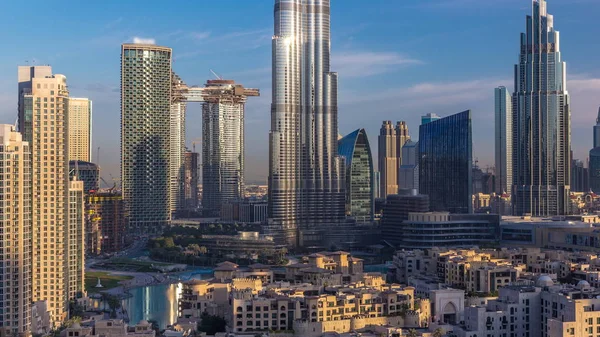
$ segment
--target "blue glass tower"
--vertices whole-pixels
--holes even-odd
[[[345,158],[346,174],[345,190],[346,192],[346,215],[356,218],[359,221],[369,221],[373,219],[374,207],[374,195],[373,191],[374,175],[372,155],[366,132],[364,129],[358,129],[338,141],[338,155]]]
[[[535,0],[533,4],[532,14],[526,17],[526,33],[521,33],[519,62],[515,67],[515,78],[513,100],[513,207],[515,215],[549,216],[567,214],[569,205],[568,199],[571,178],[570,157],[571,144],[569,95],[567,90],[566,71],[566,63],[561,59],[559,33],[554,28],[554,19],[547,11],[547,4],[545,0]]]
[[[472,213],[472,137],[471,110],[463,112],[433,121],[419,126],[419,193],[429,196],[431,211],[445,211],[453,213]]]

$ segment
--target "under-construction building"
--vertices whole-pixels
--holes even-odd
[[[111,190],[104,192],[99,192],[91,194],[86,197],[87,205],[87,213],[89,226],[86,230],[86,249],[88,253],[96,255],[103,253],[115,253],[121,251],[124,246],[125,220],[123,203],[123,199],[121,193]]]
[[[200,95],[203,102],[202,113],[203,124],[202,143],[202,170],[203,192],[202,203],[204,215],[216,216],[220,214],[221,205],[229,201],[243,198],[244,178],[244,107],[248,96],[259,96],[259,89],[247,89],[231,80],[217,80],[208,80],[204,88],[190,88],[186,94],[189,99],[193,99]]]

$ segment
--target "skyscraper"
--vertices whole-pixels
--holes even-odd
[[[68,115],[69,151],[68,156],[69,160],[78,160],[87,162],[91,162],[91,150],[92,146],[91,142],[92,130],[92,101],[87,98],[69,98],[68,105]]]
[[[232,200],[243,198],[244,180],[244,114],[245,104],[248,95],[258,95],[258,91],[254,89],[247,89],[231,80],[220,80],[208,80],[205,86],[206,91],[205,100],[202,107],[203,130],[202,135],[202,170],[203,192],[202,197],[203,215],[220,216],[221,205]]]
[[[169,186],[170,210],[173,213],[184,208],[182,196],[184,185],[184,166],[185,140],[185,116],[187,107],[187,103],[182,94],[182,89],[187,87],[180,77],[176,74],[172,72],[172,91],[170,113],[170,127],[169,150]]]
[[[402,148],[402,164],[399,171],[399,184],[401,187],[401,189],[414,189],[418,191],[419,187],[419,165],[418,146],[418,142],[414,142],[409,139]]]
[[[171,48],[141,44],[123,44],[121,56],[121,175],[123,196],[129,220],[129,229],[140,234],[158,233],[170,220],[170,133],[172,72],[171,68],[172,52]]]
[[[429,196],[431,211],[437,212],[442,211],[454,213],[472,213],[472,138],[471,111],[467,110],[420,126],[419,131],[419,193]]]
[[[600,147],[600,109],[599,107],[598,114],[596,120],[596,124],[593,128],[593,148]]]
[[[403,147],[410,139],[409,131],[408,126],[405,121],[398,121],[396,125],[396,139],[397,143],[396,148],[397,166],[396,171],[397,176],[396,180],[399,189],[406,188],[400,184],[400,168],[403,163],[403,150],[402,152]]]
[[[511,193],[513,181],[512,168],[513,145],[512,138],[512,99],[510,94],[506,88],[502,86],[495,89],[495,163],[496,181],[495,192],[498,194]]]
[[[31,156],[29,144],[22,139],[22,135],[14,130],[12,125],[0,125],[0,166],[3,171],[2,180],[9,182],[5,188],[0,189],[0,197],[3,202],[0,205],[0,212],[3,216],[0,220],[3,235],[0,235],[0,245],[4,250],[2,261],[5,266],[0,274],[4,280],[0,284],[0,301],[0,307],[2,311],[0,315],[0,336],[28,336],[31,328],[32,278],[33,271],[31,258],[32,250],[31,242],[32,222],[31,164],[30,160]]]
[[[594,143],[592,148],[589,153],[589,181],[590,189],[596,193],[600,193],[600,107],[597,115],[596,124],[593,128],[593,135]]]
[[[18,70],[19,106],[19,130],[23,136],[23,140],[28,142],[31,150],[32,194],[32,202],[31,206],[33,226],[32,231],[32,301],[47,300],[52,320],[56,325],[66,317],[68,300],[66,291],[65,278],[66,259],[65,232],[69,220],[68,159],[68,135],[66,127],[68,123],[67,113],[69,96],[65,75],[53,75],[51,66],[19,66]]]
[[[546,0],[533,1],[533,10],[526,20],[526,32],[521,34],[519,64],[515,65],[515,91],[513,95],[513,201],[515,215],[531,214],[535,216],[546,216],[567,214],[569,204],[568,200],[570,179],[570,150],[571,144],[569,95],[567,91],[566,63],[561,60],[559,32],[554,29],[554,17],[548,13]]]
[[[391,121],[383,121],[378,140],[378,162],[381,175],[380,184],[381,198],[385,198],[389,194],[397,194],[399,189],[404,188],[399,184],[400,174],[400,168],[402,164],[402,148],[410,138],[408,126],[405,121],[398,121],[394,127]]]
[[[69,183],[69,219],[65,244],[66,250],[65,254],[67,267],[65,271],[66,287],[67,298],[70,300],[80,298],[84,291],[84,277],[85,255],[85,240],[84,191],[84,182],[73,179]]]
[[[381,187],[380,180],[380,172],[378,171],[374,171],[373,191],[375,200],[376,199],[381,198],[381,194],[380,185]]]
[[[571,175],[570,190],[574,192],[587,192],[590,190],[589,179],[589,169],[586,167],[584,167],[584,163],[580,160],[574,159],[571,162]]]
[[[421,117],[421,125],[429,123],[433,121],[435,121],[441,118],[441,117],[434,113],[427,113],[427,114]]]
[[[354,218],[359,221],[365,222],[373,220],[374,208],[374,199],[373,188],[374,176],[372,156],[370,146],[365,129],[358,129],[338,141],[338,151],[339,155],[345,158],[346,176],[345,186],[346,200],[346,215]]]
[[[276,237],[296,246],[296,234],[304,234],[338,222],[344,220],[343,162],[337,155],[338,124],[337,119],[337,73],[330,72],[330,0],[275,0],[274,14],[273,57],[273,90],[271,114],[271,129],[269,139],[270,162],[269,169],[269,217],[282,236]]]
[[[198,206],[198,160],[199,154],[196,152],[192,152],[188,151],[185,153],[184,166],[184,191],[183,195],[185,208],[189,210],[195,210]]]
[[[398,145],[397,134],[391,121],[384,121],[380,129],[380,133],[378,139],[378,159],[379,169],[381,173],[380,180],[381,187],[380,188],[382,198],[384,198],[388,195],[398,193],[398,160],[399,162],[397,147]]]
[[[88,194],[92,191],[97,191],[99,188],[99,182],[100,174],[98,165],[94,163],[76,160],[70,160],[69,163],[69,177],[72,181],[72,177],[76,177],[78,181],[83,181],[84,185],[84,193]]]

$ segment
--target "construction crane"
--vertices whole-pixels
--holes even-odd
[[[222,77],[220,76],[211,69],[210,68],[210,72],[217,78],[215,79],[222,80]]]
[[[201,138],[196,138],[192,140],[192,152],[196,152],[196,144],[201,143]]]

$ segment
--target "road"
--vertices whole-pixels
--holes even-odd
[[[141,239],[134,241],[134,243],[126,249],[122,251],[115,253],[112,257],[134,258],[138,258],[144,256],[145,256],[148,239],[146,238],[141,238]],[[99,262],[104,261],[104,259],[93,257],[89,258],[86,258],[86,269],[90,269],[93,265]]]

